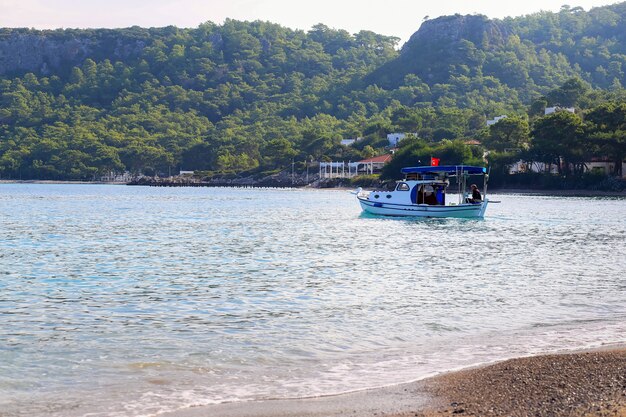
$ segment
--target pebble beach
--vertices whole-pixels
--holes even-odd
[[[626,417],[626,348],[621,347],[612,349],[545,355],[512,359],[493,364],[444,374],[412,383],[334,396],[303,399],[264,401],[224,404],[214,406],[193,408],[165,415],[169,417],[329,417],[348,416],[369,417],[380,416],[403,417],[479,416],[546,417],[571,416]]]
[[[418,415],[427,416],[462,415],[483,416],[626,416],[626,348],[614,350],[540,356],[508,360],[490,366],[447,374],[430,380],[426,385],[426,390],[434,398],[437,405],[423,411]]]

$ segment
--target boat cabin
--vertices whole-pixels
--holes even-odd
[[[406,179],[403,181],[398,181],[394,191],[399,192],[409,192],[410,202],[413,204],[445,205],[445,199],[446,189],[449,184],[449,182],[437,180],[410,180]]]

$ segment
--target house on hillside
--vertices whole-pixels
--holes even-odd
[[[417,136],[417,133],[391,133],[387,134],[387,139],[389,143],[389,148],[393,148],[397,147],[398,143],[409,135],[412,135]]]
[[[391,161],[393,154],[386,154],[356,162],[355,163],[357,175],[370,174],[380,173],[385,164]]]
[[[548,115],[559,111],[566,111],[571,113],[575,113],[575,108],[573,107],[562,107],[557,106],[553,107],[546,107],[544,113],[544,115]]]
[[[350,146],[356,142],[361,140],[364,138],[360,137],[358,137],[356,138],[346,139],[342,139],[341,141],[341,145],[348,146]]]
[[[499,121],[503,119],[507,118],[507,115],[503,115],[495,117],[493,119],[489,120],[486,121],[487,126],[490,126],[495,124]]]

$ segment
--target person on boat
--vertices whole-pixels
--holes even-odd
[[[444,187],[442,186],[438,186],[437,188],[436,186],[436,190],[435,194],[437,202],[437,205],[445,205],[445,198]]]
[[[417,204],[438,205],[445,205],[445,199],[442,188],[438,186],[428,185],[421,185],[417,194]]]
[[[472,184],[470,187],[472,191],[472,197],[466,200],[470,203],[478,203],[482,202],[482,196],[476,184]]]
[[[431,185],[424,185],[423,188],[423,204],[432,205],[437,205],[438,203],[435,193],[435,188]]]

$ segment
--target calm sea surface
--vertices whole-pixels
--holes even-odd
[[[489,206],[485,220],[404,220],[363,216],[354,196],[344,191],[256,190],[199,188],[155,188],[85,185],[0,185],[0,416],[145,416],[196,405],[266,398],[282,398],[330,394],[415,380],[445,370],[516,356],[626,342],[626,199],[491,195],[502,203]]]

